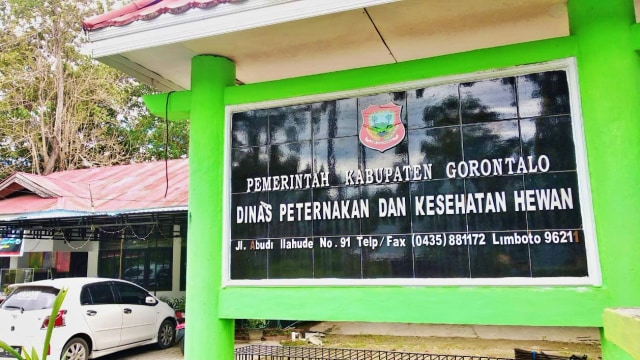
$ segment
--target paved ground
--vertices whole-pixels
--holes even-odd
[[[157,350],[154,345],[152,345],[141,347],[123,351],[110,355],[104,357],[99,359],[106,360],[183,360],[184,358],[181,353],[179,345],[177,344],[174,346],[165,350]],[[260,343],[266,345],[276,345],[278,342],[259,341],[255,343]],[[247,341],[242,343],[236,344],[236,346],[241,346],[248,345]]]
[[[123,351],[101,358],[104,360],[182,360],[183,358],[179,346],[177,345],[165,350],[158,350],[152,345]]]
[[[495,340],[448,338],[401,337],[359,336],[348,335],[338,340],[343,341],[352,341],[352,343],[342,343],[340,347],[403,351],[410,352],[440,354],[452,354],[472,356],[485,356],[513,358],[515,348],[542,350],[551,354],[556,354],[566,356],[573,354],[581,355],[588,354],[588,359],[601,360],[599,346],[580,344],[556,342],[511,340]],[[185,360],[178,345],[171,348],[160,351],[151,346],[124,351],[101,358],[105,360]],[[265,345],[276,345],[278,342],[259,342]],[[335,340],[328,336],[326,340],[331,348],[331,342]],[[244,346],[248,343],[242,343],[235,346]]]
[[[346,323],[323,322],[311,327],[310,331],[319,331],[334,335],[341,335],[345,337],[338,339],[343,347],[378,349],[381,342],[388,342],[393,345],[387,349],[383,345],[381,349],[388,350],[392,349],[415,352],[427,352],[443,354],[476,355],[480,354],[485,356],[512,357],[514,347],[539,350],[558,349],[574,354],[589,354],[589,359],[596,359],[600,356],[598,333],[591,329],[564,329],[504,327],[433,326],[402,324]],[[168,349],[160,351],[153,346],[148,346],[121,352],[101,358],[105,360],[184,360],[179,347],[176,345]],[[278,341],[264,341],[259,343],[266,345],[277,345]],[[332,339],[328,335],[327,342],[330,347]],[[238,343],[235,346],[247,345],[247,342]],[[369,337],[362,337],[364,333],[375,336]],[[347,341],[354,341],[353,345]],[[505,329],[511,332],[506,334]]]

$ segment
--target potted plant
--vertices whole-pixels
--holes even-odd
[[[246,319],[246,326],[248,334],[249,340],[261,340],[263,336],[264,328],[265,330],[267,324],[267,320],[261,319]]]

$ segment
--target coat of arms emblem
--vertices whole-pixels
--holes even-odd
[[[393,103],[389,103],[384,105],[370,105],[362,111],[363,120],[359,135],[361,143],[369,148],[383,152],[397,145],[404,139],[406,132],[404,125],[401,120],[401,106]]]

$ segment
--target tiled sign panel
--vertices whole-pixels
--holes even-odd
[[[560,70],[471,82],[449,84],[398,92],[233,113],[231,130],[231,255],[230,280],[282,279],[485,278],[524,277],[584,277],[588,275],[567,74]],[[363,145],[367,136],[389,138],[397,136],[386,151]],[[384,108],[399,109],[399,117]]]

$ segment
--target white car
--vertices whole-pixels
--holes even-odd
[[[75,359],[80,360],[96,358],[122,350],[154,343],[161,349],[173,346],[175,339],[176,320],[174,310],[142,288],[128,281],[102,278],[62,278],[14,285],[12,292],[0,306],[0,339],[20,352],[25,348],[30,354],[33,346],[40,355],[43,347],[46,330],[54,300],[60,289],[67,288],[68,292],[56,318],[49,348],[49,359]],[[7,353],[0,349],[0,358],[14,358]]]

